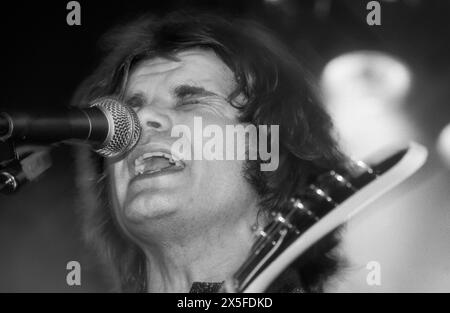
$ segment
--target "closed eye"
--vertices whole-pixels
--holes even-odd
[[[179,99],[176,104],[176,107],[180,107],[192,105],[197,104],[201,103],[200,102],[198,97],[184,97],[186,98]]]
[[[124,101],[129,106],[133,108],[138,109],[144,106],[145,102],[145,99],[140,95],[134,95]]]

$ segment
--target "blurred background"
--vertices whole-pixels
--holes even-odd
[[[193,8],[251,18],[264,24],[278,34],[317,77],[323,91],[325,103],[335,120],[342,145],[349,154],[360,158],[387,144],[395,144],[414,140],[426,146],[430,152],[427,162],[413,177],[375,202],[348,223],[341,251],[349,260],[349,266],[331,282],[328,292],[450,292],[450,20],[450,2],[433,0],[400,0],[380,1],[381,25],[368,25],[366,18],[369,13],[366,0],[322,0],[172,1],[81,1],[81,26],[68,26],[66,22],[68,0],[55,2],[33,1],[2,4],[1,32],[2,60],[1,108],[54,108],[68,105],[75,88],[94,68],[100,59],[96,41],[107,29],[142,12],[161,14],[180,8]],[[62,145],[52,150],[53,166],[35,182],[26,185],[19,193],[7,196],[0,194],[0,292],[101,292],[110,290],[110,285],[100,266],[81,240],[78,199],[75,188],[73,151],[71,147]],[[81,263],[81,286],[67,286],[66,281],[66,264],[73,259]],[[371,260],[380,263],[381,285],[369,285],[366,280],[369,271],[366,267]]]

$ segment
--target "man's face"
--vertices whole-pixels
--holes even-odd
[[[205,227],[226,227],[236,223],[248,214],[249,208],[256,201],[255,193],[243,176],[243,161],[235,160],[183,160],[175,167],[170,159],[172,145],[180,138],[170,136],[172,128],[177,125],[184,125],[192,135],[189,143],[194,151],[194,127],[194,117],[202,119],[202,126],[216,125],[224,130],[226,125],[234,125],[238,123],[238,111],[229,104],[226,100],[236,86],[233,73],[217,56],[214,52],[200,49],[193,49],[177,53],[175,61],[164,58],[155,58],[141,62],[131,74],[127,84],[126,102],[134,108],[140,120],[143,130],[139,143],[124,159],[112,164],[114,190],[117,196],[116,215],[124,228],[132,232],[147,231],[149,222],[155,231],[160,231],[164,227],[170,227],[165,231],[182,232],[188,235]],[[176,159],[184,157],[179,155],[171,157]],[[203,138],[204,144],[209,138]]]

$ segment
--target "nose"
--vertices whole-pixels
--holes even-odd
[[[151,106],[146,106],[139,109],[137,113],[139,119],[142,127],[144,137],[160,134],[167,133],[171,130],[172,126],[172,122],[167,109]]]

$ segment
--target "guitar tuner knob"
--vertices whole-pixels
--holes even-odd
[[[293,205],[296,209],[314,220],[318,222],[319,218],[313,211],[303,204],[303,202],[299,199],[292,199]]]
[[[302,209],[304,208],[304,204],[302,202],[299,198],[291,198],[290,200],[293,206],[294,207],[298,209]]]
[[[369,174],[373,174],[376,175],[375,171],[367,164],[364,162],[360,160],[356,160],[352,159],[352,161],[353,165],[360,169],[360,170],[364,171]]]
[[[324,190],[335,189],[340,189],[344,188],[352,191],[356,191],[356,189],[348,179],[341,174],[333,170],[330,171],[321,175],[316,179],[315,184],[320,187],[320,189]]]
[[[340,174],[334,171],[330,171],[330,176],[336,181],[348,187],[352,188],[352,186],[350,182]]]
[[[281,229],[285,228],[290,229],[294,228],[294,227],[289,220],[289,218],[288,216],[284,216],[282,213],[278,212],[273,218],[272,222],[277,224],[278,225],[282,225],[282,227]]]
[[[278,213],[275,217],[275,219],[276,221],[281,223],[284,224],[286,223],[286,220],[281,213]]]
[[[309,189],[313,191],[316,195],[328,202],[333,202],[332,198],[322,189],[313,184],[312,183],[309,187]]]

